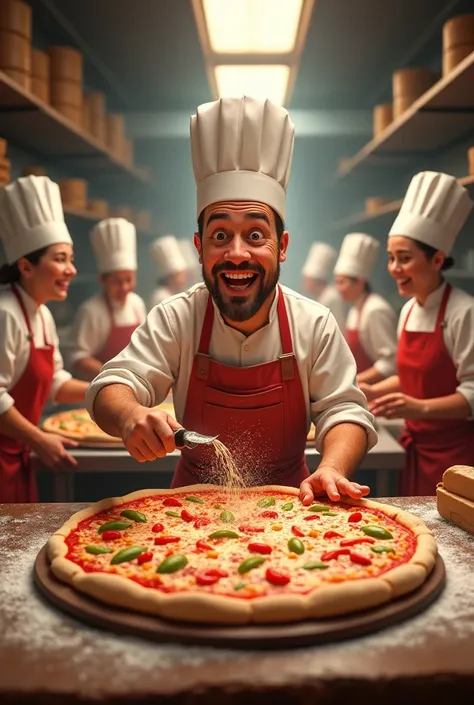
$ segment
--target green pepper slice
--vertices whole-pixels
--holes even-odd
[[[195,496],[189,496],[185,497],[186,500],[194,503],[203,504],[205,503],[203,499]]]
[[[213,539],[227,538],[231,538],[234,539],[239,538],[239,534],[231,530],[223,529],[222,530],[218,530],[210,534],[208,538]]]
[[[121,516],[139,523],[146,523],[147,519],[145,515],[138,511],[131,509],[124,509],[120,514]]]
[[[142,547],[130,546],[132,547],[127,547],[120,550],[113,556],[111,560],[111,564],[117,564],[132,561],[148,549]]]
[[[225,510],[221,512],[220,516],[220,520],[225,523],[231,523],[235,521],[235,517],[233,513]]]
[[[275,498],[273,497],[265,497],[263,498],[257,502],[257,506],[261,508],[267,508],[275,505]]]
[[[387,546],[371,546],[371,550],[376,553],[378,554],[385,553],[395,553],[395,549],[391,547]]]
[[[164,559],[159,565],[156,572],[163,574],[167,574],[176,572],[184,568],[188,564],[188,560],[185,555],[178,554],[174,554]]]
[[[381,540],[388,540],[393,539],[393,535],[389,531],[384,528],[380,526],[374,525],[366,525],[361,527],[362,532],[370,537],[375,538]]]
[[[85,547],[85,551],[90,554],[97,555],[105,554],[113,552],[112,551],[112,549],[107,548],[109,547],[94,545],[88,545]]]
[[[260,566],[265,562],[265,558],[261,556],[253,556],[246,559],[239,565],[238,570],[239,574],[244,574]]]
[[[176,518],[180,518],[180,514],[174,511],[170,510],[165,512],[165,515]]]
[[[132,527],[132,524],[130,523],[118,520],[113,520],[105,523],[100,526],[97,533],[101,534],[105,531],[111,530],[115,530],[120,531],[128,529]]]
[[[305,570],[322,570],[326,569],[330,567],[329,564],[317,561],[312,561],[307,563],[303,566],[304,571]]]
[[[294,506],[292,502],[287,502],[289,503],[286,503],[281,507],[282,511],[289,511],[294,508],[292,507]]]
[[[298,555],[302,555],[305,551],[305,547],[303,543],[299,538],[294,537],[288,540],[288,547],[290,551]]]

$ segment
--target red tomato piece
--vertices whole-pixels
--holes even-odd
[[[216,576],[220,578],[228,577],[229,574],[226,571],[214,568],[212,568],[205,571],[205,575],[214,576]]]
[[[368,566],[372,564],[372,563],[371,559],[355,552],[350,552],[350,560],[354,563],[359,564],[363,566]]]
[[[264,532],[264,527],[256,527],[248,525],[242,525],[238,527],[239,531],[251,533],[257,533]]]
[[[305,535],[298,527],[293,525],[291,528],[291,532],[292,532],[294,536],[300,537],[304,537]]]
[[[212,547],[208,544],[206,543],[201,539],[196,542],[196,548],[199,550],[212,550]]]
[[[102,537],[105,541],[118,539],[121,537],[121,533],[119,531],[109,530],[110,531],[105,531],[102,533]]]
[[[194,523],[194,528],[198,529],[199,528],[209,525],[211,523],[209,518],[205,517],[202,517],[197,519]]]
[[[331,530],[330,530],[326,532],[325,533],[323,536],[324,539],[341,538],[344,536],[335,531]]]
[[[264,518],[269,518],[274,519],[278,518],[278,513],[275,511],[268,510],[261,513],[260,516]]]
[[[353,512],[348,518],[348,522],[357,522],[361,521],[362,517],[362,513],[360,512]]]
[[[286,573],[281,572],[271,568],[267,568],[265,575],[267,581],[274,585],[281,586],[288,584],[290,581],[290,576]]]
[[[181,518],[185,521],[189,523],[195,521],[196,517],[194,516],[189,512],[185,509],[184,508],[181,512]]]
[[[152,528],[152,532],[157,533],[159,533],[163,531],[164,529],[164,525],[161,523],[156,523]]]
[[[138,566],[139,565],[141,565],[152,560],[153,556],[153,552],[147,552],[140,554],[137,559]]]
[[[167,497],[163,502],[163,506],[170,507],[181,507],[182,503],[177,499],[172,497]]]
[[[180,537],[172,536],[159,536],[161,537],[156,537],[154,541],[155,545],[166,545],[172,543],[176,543],[180,541]]]
[[[367,544],[371,544],[375,543],[375,540],[371,538],[367,537],[360,537],[362,538],[345,539],[341,541],[340,542],[340,546],[354,546],[354,545],[366,543]]]
[[[320,520],[320,516],[317,514],[312,514],[305,517],[304,518],[305,521]]]
[[[329,551],[323,554],[322,553],[321,560],[323,562],[327,562],[327,561],[336,559],[341,555],[350,555],[351,551],[347,548],[340,548],[342,549],[338,549],[331,551]]]
[[[261,543],[255,543],[250,543],[248,546],[248,550],[254,552],[262,554],[267,555],[272,553],[272,549],[269,545]]]
[[[205,573],[200,573],[202,574],[197,574],[195,575],[196,583],[199,585],[207,586],[215,584],[220,578],[220,576],[216,576],[207,574]]]

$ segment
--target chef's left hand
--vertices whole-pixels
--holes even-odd
[[[320,466],[312,475],[301,483],[300,488],[300,499],[305,506],[313,502],[315,495],[320,495],[327,494],[332,501],[338,501],[342,496],[346,495],[354,499],[359,499],[369,494],[371,488],[351,481],[347,478],[339,471],[334,468],[327,466]]]
[[[417,419],[422,417],[423,413],[423,401],[412,397],[400,392],[395,392],[380,397],[370,402],[368,406],[372,414],[377,417],[412,419]]]

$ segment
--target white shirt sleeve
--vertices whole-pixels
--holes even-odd
[[[368,439],[368,449],[372,448],[377,441],[373,417],[367,409],[367,400],[356,384],[356,365],[348,345],[332,314],[328,313],[324,329],[313,351],[313,365],[310,381],[311,419],[316,428],[316,447],[321,452],[324,436],[334,426],[341,423],[354,423],[365,427]]]
[[[0,329],[2,333],[3,340],[2,345],[2,353],[0,356],[0,415],[5,413],[10,407],[14,405],[14,400],[8,392],[14,385],[15,367],[17,352],[24,343],[22,331],[14,315],[10,312],[0,308]]]
[[[163,305],[158,305],[149,314],[144,324],[138,327],[132,335],[129,345],[114,358],[106,363],[97,377],[93,380],[86,393],[86,401],[89,412],[93,416],[93,406],[95,397],[102,387],[116,383],[128,385],[134,392],[139,402],[144,406],[151,407],[162,402],[166,397],[177,376],[180,356],[179,345]]]
[[[361,320],[361,341],[369,357],[374,361],[373,365],[379,374],[386,378],[396,373],[397,339],[397,318],[394,310],[389,305],[375,305],[365,312],[363,309],[363,323]]]
[[[448,326],[444,333],[445,341],[447,349],[451,356],[457,371],[457,377],[459,384],[456,390],[464,396],[469,404],[471,409],[471,416],[474,416],[474,300],[470,306],[465,305],[456,307],[455,313],[452,317],[452,324]]]

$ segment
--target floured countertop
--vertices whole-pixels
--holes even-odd
[[[416,691],[418,704],[431,701],[435,695],[453,700],[461,695],[472,702],[474,697],[474,537],[439,518],[433,498],[393,498],[388,501],[421,517],[434,532],[447,569],[447,585],[439,599],[421,615],[372,635],[329,645],[281,651],[241,651],[151,643],[137,638],[118,636],[97,630],[66,616],[40,597],[32,583],[32,569],[36,555],[52,533],[84,504],[0,505],[0,702],[6,705],[11,702],[62,702],[57,697],[61,693],[69,704],[90,699],[110,702],[141,701],[175,703],[240,703],[244,705],[274,703],[276,694],[285,695],[290,703],[326,703],[383,701],[387,705]]]

